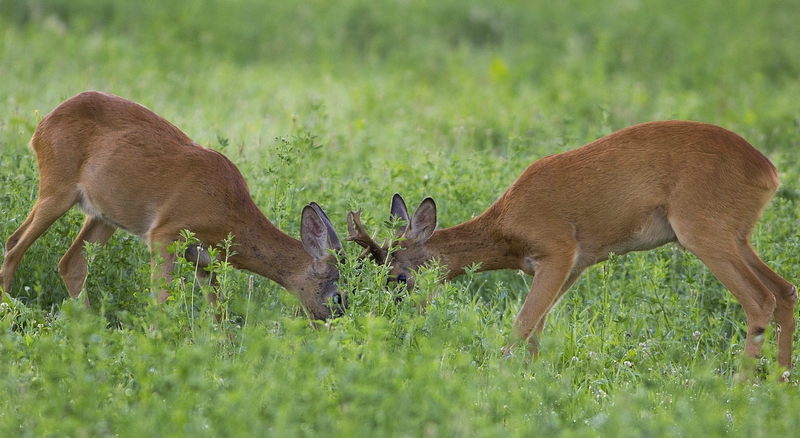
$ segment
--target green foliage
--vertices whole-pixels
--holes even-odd
[[[735,130],[771,157],[784,183],[754,232],[752,241],[766,262],[793,283],[800,277],[798,248],[800,113],[800,9],[790,2],[653,1],[649,2],[397,1],[286,2],[266,1],[104,1],[4,0],[0,8],[0,239],[6,239],[23,221],[37,197],[38,177],[34,155],[25,147],[41,117],[65,99],[86,89],[100,89],[140,102],[174,123],[200,144],[222,151],[241,168],[255,201],[275,225],[298,237],[301,207],[312,200],[321,203],[344,238],[346,211],[363,208],[362,221],[382,239],[394,237],[386,221],[391,194],[401,191],[412,208],[429,194],[437,200],[440,226],[454,225],[478,214],[495,201],[529,163],[638,122],[669,118],[704,120]],[[93,309],[69,299],[55,267],[82,224],[82,213],[73,209],[30,248],[0,306],[0,430],[18,436],[231,436],[254,435],[299,436],[776,436],[797,431],[798,383],[779,384],[772,327],[754,380],[744,385],[737,380],[745,333],[743,312],[735,300],[695,257],[675,247],[614,258],[588,271],[550,314],[537,362],[521,347],[501,355],[531,280],[516,272],[470,273],[451,283],[440,283],[445,267],[427,266],[411,295],[388,285],[388,267],[355,260],[361,249],[347,242],[340,287],[350,292],[346,316],[311,327],[292,295],[269,280],[231,269],[223,257],[212,265],[225,296],[220,310],[207,305],[208,284],[198,279],[193,265],[181,260],[165,306],[152,299],[148,249],[140,239],[119,231],[104,248],[89,248],[91,263],[85,288]],[[189,233],[174,250],[181,254],[193,239]],[[237,250],[235,244],[210,250],[225,254]]]

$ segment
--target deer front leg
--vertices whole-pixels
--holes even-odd
[[[534,358],[538,356],[538,340],[530,341],[530,337],[534,330],[541,331],[546,315],[561,295],[575,280],[579,273],[567,284],[568,279],[573,268],[575,251],[573,246],[572,250],[566,248],[562,251],[545,257],[539,257],[535,262],[536,268],[530,291],[514,323],[514,337],[504,351],[508,354],[513,344],[520,340],[528,342],[529,351]]]
[[[536,358],[538,354],[538,347],[537,342],[541,337],[548,315],[552,309],[580,276],[584,270],[582,269],[573,268],[567,279],[562,286],[554,300],[550,304],[547,310],[536,325],[533,331],[534,341],[531,345],[531,353],[534,358]]]
[[[172,282],[175,265],[177,261],[177,255],[166,250],[166,245],[160,242],[152,242],[151,251],[153,255],[151,259],[151,286],[153,293],[157,293],[157,303],[165,303],[170,296],[166,285]],[[211,287],[207,297],[209,305],[215,310],[215,319],[219,324],[225,317],[224,311],[218,303],[223,297],[216,274],[204,270],[212,262],[205,245],[190,245],[182,256],[195,265],[197,277],[203,281],[208,281]]]
[[[167,244],[159,240],[154,240],[151,244],[151,293],[155,295],[159,304],[166,302],[169,296],[167,285],[172,282],[175,265],[178,257],[173,253],[167,251]]]
[[[217,276],[214,272],[210,272],[206,270],[212,261],[205,246],[201,244],[193,244],[188,247],[184,254],[185,258],[196,266],[196,274],[198,278],[204,281],[208,281],[210,288],[207,297],[208,302],[211,308],[215,310],[215,319],[217,323],[221,323],[226,317],[223,307],[219,304],[224,298]]]

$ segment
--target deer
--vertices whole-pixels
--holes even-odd
[[[377,244],[360,221],[360,211],[347,213],[348,239],[365,248],[363,255],[390,266],[390,278],[413,290],[415,270],[434,259],[447,269],[446,280],[451,280],[478,265],[480,271],[515,269],[533,277],[530,289],[513,324],[513,339],[504,350],[507,354],[516,342],[526,342],[532,358],[539,356],[539,341],[549,313],[587,267],[607,260],[610,255],[649,250],[673,242],[697,256],[738,301],[745,311],[747,328],[744,352],[748,357],[760,358],[766,328],[774,316],[778,346],[777,363],[786,370],[790,368],[797,288],[765,265],[750,244],[750,233],[780,184],[774,165],[742,137],[719,126],[691,121],[655,121],[625,128],[573,150],[541,158],[529,165],[496,202],[481,214],[461,224],[437,230],[436,204],[431,197],[424,199],[411,217],[400,194],[393,195],[390,217],[402,219],[395,248]]]
[[[163,304],[169,297],[162,281],[170,282],[177,256],[166,249],[169,243],[182,239],[181,232],[188,229],[201,244],[189,247],[183,256],[203,269],[211,260],[206,250],[233,236],[234,247],[227,255],[232,267],[250,271],[276,282],[298,297],[303,307],[314,319],[323,320],[341,315],[347,303],[346,298],[338,289],[337,253],[342,252],[342,245],[328,217],[319,205],[313,202],[303,207],[301,215],[300,240],[287,235],[270,222],[254,201],[244,178],[234,163],[221,153],[196,143],[174,125],[141,104],[110,94],[88,90],[72,97],[62,103],[40,121],[29,143],[36,156],[40,178],[38,196],[28,216],[7,241],[0,276],[0,295],[10,292],[13,276],[25,252],[54,222],[76,205],[85,213],[85,221],[74,241],[58,263],[58,270],[71,298],[79,298],[88,270],[84,247],[86,243],[106,244],[118,228],[141,237],[150,248],[154,295]],[[216,293],[211,291],[208,298],[210,304],[217,305]],[[89,308],[88,295],[84,293],[84,307]],[[209,275],[202,269],[197,269],[201,277]]]

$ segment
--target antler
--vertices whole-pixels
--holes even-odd
[[[374,237],[370,237],[362,224],[360,219],[361,209],[356,212],[351,211],[347,214],[348,230],[349,236],[344,240],[353,241],[365,248],[365,252],[361,254],[360,259],[369,253],[377,263],[381,263],[385,261],[388,254],[386,250],[379,245],[374,241]]]

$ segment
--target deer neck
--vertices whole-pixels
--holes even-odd
[[[465,273],[465,269],[475,264],[480,264],[478,271],[487,271],[505,269],[519,269],[521,265],[521,259],[508,240],[503,238],[497,228],[497,220],[489,215],[484,214],[469,221],[446,229],[437,230],[425,244],[430,257],[434,259],[438,258],[441,264],[448,267],[448,279],[452,279]]]
[[[246,221],[246,226],[239,230],[238,234],[233,237],[235,245],[231,250],[236,252],[230,259],[231,264],[238,269],[244,269],[270,279],[289,290],[295,290],[296,281],[312,263],[312,257],[305,249],[301,241],[286,234],[276,227],[262,214],[258,214],[256,219],[252,221]]]

